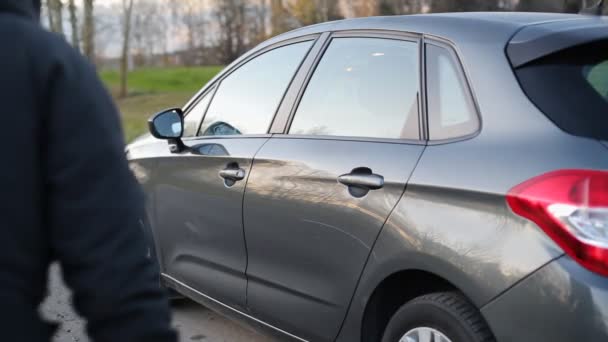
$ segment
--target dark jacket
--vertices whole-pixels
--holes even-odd
[[[39,318],[38,307],[45,295],[48,265],[57,259],[62,266],[64,279],[73,291],[75,308],[88,320],[88,334],[97,342],[128,342],[175,341],[175,335],[170,326],[168,302],[158,284],[158,275],[150,259],[146,258],[146,247],[140,223],[143,211],[142,196],[125,160],[123,139],[118,114],[107,93],[98,80],[95,70],[61,38],[42,29],[38,22],[39,0],[0,0],[0,192],[0,341],[48,341],[53,329]]]

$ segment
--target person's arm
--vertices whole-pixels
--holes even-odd
[[[43,148],[46,159],[47,214],[53,255],[61,264],[65,281],[73,291],[75,309],[88,320],[88,334],[97,342],[132,342],[175,341],[176,337],[170,326],[169,306],[165,293],[159,286],[159,280],[152,260],[146,257],[147,250],[140,220],[144,214],[143,199],[140,189],[128,167],[124,151],[124,142],[117,112],[108,94],[99,81],[93,68],[73,52],[66,52],[66,59],[54,64],[49,74],[46,101],[47,109],[45,119],[46,144]]]

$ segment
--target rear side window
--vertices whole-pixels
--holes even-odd
[[[279,47],[254,58],[227,76],[220,84],[203,120],[199,134],[204,136],[217,135],[264,134],[268,131],[270,124],[286,90],[299,65],[312,45],[312,41],[308,41]]]
[[[583,74],[589,83],[599,95],[603,98],[608,101],[608,56],[605,60],[601,61],[598,63],[593,65],[589,65],[583,69]]]
[[[532,62],[516,69],[516,74],[524,91],[533,103],[552,121],[561,129],[574,135],[604,140],[608,140],[608,40],[577,46],[554,54]]]
[[[426,44],[426,51],[427,100],[429,128],[429,139],[434,140],[440,140],[451,139],[465,136],[475,133],[479,128],[479,120],[476,110],[460,65],[456,58],[455,54],[446,48],[434,45]]]
[[[418,46],[416,42],[379,38],[334,38],[325,52],[308,85],[298,107],[290,129],[290,134],[362,137],[400,139],[419,139],[418,101],[419,85]]]

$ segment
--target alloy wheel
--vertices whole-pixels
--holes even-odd
[[[398,342],[453,342],[448,338],[444,334],[437,330],[432,328],[422,327],[418,327],[420,328],[415,328],[407,332]]]

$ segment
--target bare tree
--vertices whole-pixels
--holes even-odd
[[[295,0],[290,3],[289,8],[291,13],[298,21],[301,26],[304,26],[341,18],[341,16],[338,10],[338,2],[335,0]]]
[[[54,27],[54,22],[53,13],[51,9],[53,0],[46,0],[43,4],[46,6],[43,6],[43,10],[46,11],[48,23],[48,29],[52,31]]]
[[[148,63],[152,60],[155,53],[164,53],[167,49],[167,14],[163,13],[164,5],[161,1],[141,0],[135,0],[133,6],[131,30],[132,35],[131,42],[133,57],[135,66],[140,66]]]
[[[173,28],[175,34],[181,37],[185,38],[186,54],[183,55],[185,64],[191,65],[195,62],[197,53],[205,44],[205,37],[207,23],[205,2],[201,0],[165,0],[168,10],[171,14],[170,20],[170,24]]]
[[[95,63],[95,24],[93,12],[94,10],[94,0],[83,0],[84,8],[83,33],[82,31],[83,51],[84,55],[92,62]]]
[[[73,0],[69,0],[68,6],[70,18],[71,32],[71,41],[72,45],[75,49],[79,50],[78,26],[78,19],[77,17],[75,1]]]
[[[129,63],[129,45],[131,33],[131,23],[133,4],[133,0],[122,0],[122,36],[123,40],[121,57],[120,66],[120,82],[119,97],[126,97],[128,93],[127,84],[128,71]]]
[[[245,51],[247,35],[246,14],[247,13],[245,0],[216,0],[216,7],[214,13],[219,29],[219,45],[222,61],[227,64],[233,61]]]
[[[576,0],[563,0],[564,2],[564,11],[567,12],[577,13],[581,11],[581,10],[593,5],[593,3],[585,0],[580,1]]]
[[[495,11],[501,9],[499,0],[431,0],[431,12],[449,12],[472,11]],[[553,2],[556,0],[548,0]]]
[[[59,0],[48,0],[47,4],[49,13],[49,20],[50,30],[64,37],[63,22],[63,3]]]
[[[291,17],[289,13],[285,7],[282,0],[270,0],[271,4],[271,9],[270,7],[271,15],[271,21],[272,35],[276,35],[287,31],[292,28],[291,22]]]
[[[250,25],[250,30],[252,34],[252,38],[256,43],[265,40],[268,34],[267,29],[267,23],[269,16],[271,12],[267,2],[267,0],[258,0],[253,2],[251,6],[251,16]]]
[[[350,10],[350,11],[354,17],[365,17],[377,15],[379,14],[379,7],[380,3],[379,0],[355,0],[347,2]]]
[[[117,40],[122,34],[120,10],[121,4],[115,3],[112,7],[116,8],[111,13],[119,14],[114,16],[108,15],[95,15],[94,40],[94,54],[95,58],[102,56],[106,56],[109,48],[115,49]]]
[[[378,11],[380,15],[392,15],[411,14],[420,13],[423,11],[425,2],[424,0],[381,0],[379,4],[379,9]]]
[[[201,0],[180,0],[180,8],[179,19],[186,31],[187,39],[186,43],[188,52],[186,62],[186,64],[191,65],[195,64],[195,59],[196,51],[205,44],[205,31],[206,22]]]
[[[516,9],[519,11],[532,11],[555,12],[578,12],[581,7],[581,1],[577,0],[520,0],[518,4]],[[582,1],[582,6],[587,8],[589,1]]]

